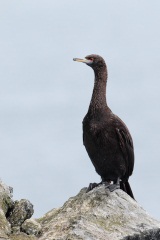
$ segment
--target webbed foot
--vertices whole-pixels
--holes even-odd
[[[86,193],[87,193],[96,187],[102,184],[102,182],[98,183],[90,183],[86,191]]]
[[[120,189],[120,180],[118,177],[117,181],[112,184],[108,183],[106,186],[105,184],[106,188],[107,188],[111,191],[109,192],[112,192],[117,189]]]
[[[111,184],[107,187],[110,191],[111,192],[112,192],[117,189],[120,189],[120,185],[116,183],[117,184]]]
[[[109,188],[110,184],[110,181],[105,181],[101,183],[106,187],[104,188]]]

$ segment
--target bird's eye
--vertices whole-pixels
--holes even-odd
[[[93,61],[95,59],[91,58],[89,58],[87,59]]]

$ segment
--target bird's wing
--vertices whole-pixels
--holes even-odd
[[[116,115],[116,131],[118,138],[119,144],[125,159],[128,169],[127,173],[128,177],[132,174],[134,165],[134,152],[133,141],[128,129],[127,128],[123,121],[118,117]]]

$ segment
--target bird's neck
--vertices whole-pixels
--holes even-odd
[[[100,112],[106,107],[107,107],[106,97],[106,93],[107,75],[107,68],[105,67],[102,69],[94,70],[95,78],[94,82],[94,86],[91,100],[89,108],[89,112],[94,115]]]

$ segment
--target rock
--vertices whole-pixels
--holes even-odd
[[[5,184],[0,180],[0,240],[36,240],[38,239],[34,236],[28,236],[27,234],[20,232],[20,229],[21,225],[25,220],[26,219],[31,217],[33,213],[33,205],[27,200],[22,200],[14,202],[12,198],[13,189]],[[16,232],[16,234],[12,234],[12,232]],[[11,221],[9,223],[8,219],[9,220]]]
[[[0,240],[1,240],[1,238],[4,239],[8,239],[8,236],[11,232],[11,227],[7,220],[3,211],[2,210],[1,208],[0,210]]]
[[[33,214],[34,213],[33,206],[30,202],[29,200],[22,199],[19,201],[15,201],[14,204],[13,208],[10,212],[7,218],[8,221],[10,222],[12,229],[15,229],[15,232],[18,231],[18,230],[22,224],[25,220],[30,218]]]
[[[18,234],[13,234],[9,236],[9,240],[36,240],[38,239],[34,236],[29,236],[24,233],[20,233]]]
[[[42,226],[42,234],[39,240],[102,240],[160,240],[160,222],[150,217],[142,207],[125,193],[121,190],[117,190],[111,193],[103,186],[99,186],[88,193],[86,193],[86,189],[82,189],[78,195],[69,199],[61,208],[54,209],[46,214],[41,218],[39,220]]]
[[[22,224],[21,229],[22,231],[29,235],[36,235],[36,236],[40,234],[42,227],[36,220],[32,219],[28,219]]]
[[[9,235],[11,231],[11,227],[8,221],[7,220],[5,215],[7,214],[9,207],[10,209],[13,205],[12,194],[12,188],[11,188],[6,185],[0,180],[0,239],[8,239],[8,233]]]
[[[22,199],[22,200],[13,202],[11,188],[0,182],[0,240],[160,240],[160,222],[159,222],[148,215],[144,209],[124,192],[120,190],[117,190],[111,193],[102,186],[97,187],[88,193],[86,193],[86,188],[82,189],[78,195],[69,199],[62,207],[52,210],[39,219],[29,219],[33,213],[33,205],[27,200]]]
[[[13,205],[12,195],[13,191],[14,190],[10,187],[9,187],[0,180],[0,207],[3,211],[5,215],[10,207],[11,209]]]

